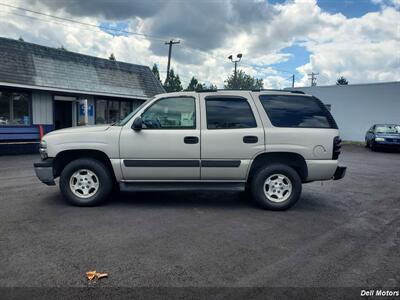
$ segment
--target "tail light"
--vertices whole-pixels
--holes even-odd
[[[333,160],[337,160],[341,152],[341,143],[342,141],[339,136],[336,136],[333,140],[333,149],[332,158]]]

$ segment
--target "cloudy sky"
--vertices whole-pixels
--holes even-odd
[[[68,50],[106,58],[112,53],[121,61],[152,66],[156,62],[159,66],[163,78],[166,73],[168,47],[163,42],[172,39],[179,39],[182,43],[173,47],[172,67],[180,75],[185,87],[193,74],[202,82],[217,84],[220,88],[234,66],[227,58],[231,54],[243,53],[243,58],[238,67],[258,78],[263,78],[265,88],[282,88],[291,85],[291,74],[295,73],[297,86],[309,85],[307,74],[311,72],[319,73],[317,80],[318,85],[334,84],[338,76],[345,76],[350,83],[400,81],[400,0],[197,0],[0,0],[1,3],[19,7],[59,17],[99,26],[86,26],[6,6],[0,4],[0,36],[12,38],[22,37],[26,41],[54,47],[64,46]],[[133,34],[112,31],[116,28]]]

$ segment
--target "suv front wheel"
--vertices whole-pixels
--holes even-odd
[[[284,210],[289,208],[295,204],[300,197],[302,189],[302,182],[297,172],[292,168],[286,165],[278,164],[274,164],[258,169],[254,175],[251,182],[251,190],[253,198],[259,205],[266,209],[275,210]]]
[[[105,201],[111,192],[112,188],[112,181],[110,173],[106,166],[104,164],[97,160],[86,158],[82,158],[73,161],[66,165],[60,176],[60,189],[63,196],[70,204],[78,206],[92,206],[97,205]]]

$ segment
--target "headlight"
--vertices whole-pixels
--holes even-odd
[[[43,160],[47,158],[48,157],[47,152],[47,144],[45,140],[43,140],[40,142],[39,151],[40,155]]]
[[[378,137],[376,139],[375,137],[375,141],[379,142],[383,142],[386,140],[384,138]]]
[[[45,140],[41,140],[40,144],[40,148],[43,149],[47,149],[47,144]]]

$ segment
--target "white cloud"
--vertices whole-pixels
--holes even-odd
[[[304,75],[299,84],[303,85],[307,83],[307,73],[312,71],[320,73],[319,84],[332,84],[338,76],[343,75],[352,83],[400,80],[400,44],[399,27],[400,13],[393,8],[389,7],[385,7],[382,11],[378,12],[369,13],[359,18],[344,18],[339,23],[335,23],[331,16],[324,16],[324,20],[325,26],[319,26],[316,24],[319,28],[314,32],[309,34],[309,38],[304,44],[308,51],[312,53],[309,63],[298,68],[298,71]]]
[[[158,6],[143,7],[142,15],[131,15],[127,9],[137,10],[137,4],[118,5],[115,12],[110,12],[109,1],[102,1],[108,14],[100,12],[100,8],[91,12],[80,10],[76,0],[72,9],[45,5],[41,2],[6,0],[9,4],[33,9],[46,13],[77,19],[82,22],[98,24],[108,15],[111,20],[121,21],[120,16],[129,21],[129,31],[175,36],[182,38],[182,44],[174,46],[172,66],[181,77],[185,86],[193,75],[203,82],[213,83],[222,88],[225,79],[233,71],[233,65],[226,57],[231,54],[243,53],[243,59],[239,66],[247,72],[264,80],[265,87],[279,88],[291,85],[289,75],[273,71],[268,65],[284,62],[290,59],[297,59],[290,54],[281,52],[283,48],[300,43],[311,53],[309,62],[297,68],[301,75],[296,85],[308,85],[307,74],[312,71],[319,72],[318,84],[333,84],[338,76],[343,75],[352,83],[400,80],[400,23],[399,0],[373,0],[381,5],[380,12],[372,12],[358,18],[349,18],[339,13],[334,14],[322,11],[315,0],[306,1],[302,0],[288,1],[282,4],[271,5],[260,1],[248,1],[226,0],[222,3],[206,2],[211,7],[199,6],[194,2],[181,8],[176,1]],[[106,58],[113,52],[118,60],[145,65],[159,64],[162,76],[165,75],[168,48],[161,40],[150,40],[134,35],[114,37],[95,28],[77,25],[27,13],[9,8],[0,7],[0,36],[15,38],[21,36],[27,41],[55,47],[65,46],[68,50]],[[177,9],[168,23],[164,9]],[[25,15],[48,20],[43,21],[11,14]],[[227,10],[219,16],[219,20],[210,21],[217,16],[222,9]],[[67,0],[61,4],[69,5]],[[257,68],[253,65],[264,66]],[[202,8],[196,13],[198,7]]]

